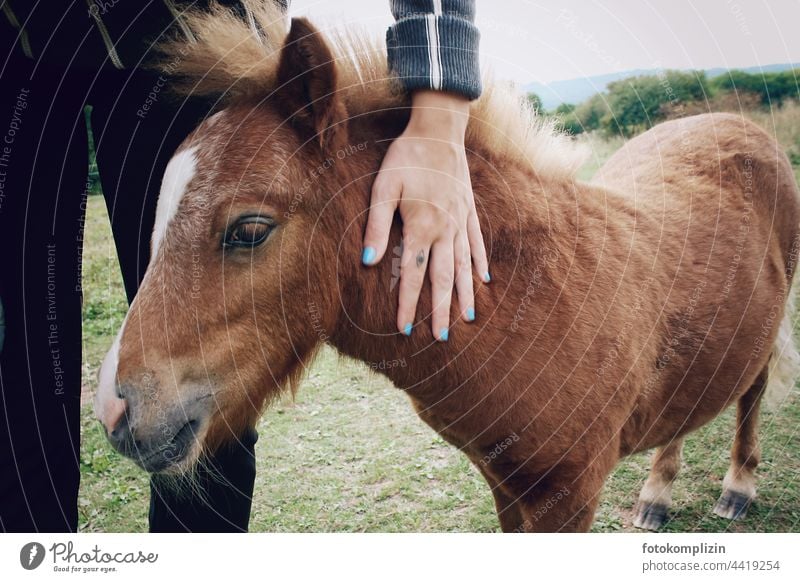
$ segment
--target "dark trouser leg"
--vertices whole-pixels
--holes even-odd
[[[151,479],[150,532],[228,532],[247,531],[256,469],[255,465],[254,446],[257,439],[257,432],[252,428],[236,443],[205,461],[205,465],[193,478],[194,483],[160,481],[157,476]],[[195,490],[199,482],[201,487],[199,495]]]
[[[62,79],[62,74],[40,69],[33,80],[29,78],[31,62],[21,60],[4,69],[0,82],[0,211],[0,288],[5,314],[5,340],[0,359],[0,531],[39,532],[61,532],[77,530],[81,372],[81,308],[80,275],[84,200],[87,169],[87,147],[82,95],[75,88],[79,79]]]
[[[97,151],[97,161],[129,301],[133,298],[146,269],[160,183],[166,166],[174,151],[209,111],[208,105],[192,101],[182,107],[180,102],[170,101],[164,92],[169,88],[155,76],[138,71],[131,73],[112,73],[104,83],[102,93],[93,99],[92,127]],[[214,532],[247,530],[255,475],[254,446],[257,434],[253,431],[241,438],[239,443],[204,461],[213,471],[199,471],[191,488],[187,485],[177,490],[164,486],[156,479],[151,480],[150,529],[155,532]],[[158,93],[156,102],[146,102],[155,87]]]

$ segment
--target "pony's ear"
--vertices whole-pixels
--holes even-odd
[[[333,55],[320,33],[304,18],[294,18],[291,22],[291,27],[281,52],[277,73],[278,89],[275,96],[279,108],[293,124],[309,138],[314,138],[324,150],[335,150],[347,140],[346,120],[347,112],[341,97],[337,92],[337,73]]]

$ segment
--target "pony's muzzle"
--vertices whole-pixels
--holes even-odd
[[[178,428],[173,428],[168,438],[155,440],[145,440],[137,438],[129,423],[126,415],[118,426],[108,434],[108,439],[119,452],[130,458],[146,471],[153,473],[163,471],[181,462],[187,455],[195,441],[197,430],[201,422],[197,420],[188,421]]]
[[[200,447],[195,445],[201,440],[201,433],[208,424],[214,402],[213,394],[207,384],[190,379],[167,382],[163,381],[164,377],[173,377],[174,369],[168,374],[159,374],[158,370],[135,363],[120,367],[120,334],[104,360],[98,375],[98,388],[95,397],[95,414],[103,425],[108,439],[116,450],[135,461],[140,467],[150,472],[160,472],[178,465]]]
[[[199,432],[205,424],[210,412],[211,397],[192,397],[187,400],[175,403],[168,407],[160,408],[138,387],[123,384],[117,389],[124,406],[123,413],[115,424],[106,426],[108,439],[117,451],[133,460],[143,469],[152,473],[163,471],[178,464],[186,458],[199,439]]]

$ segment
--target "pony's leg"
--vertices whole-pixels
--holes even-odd
[[[563,481],[559,480],[559,484],[539,490],[535,497],[520,499],[518,503],[523,519],[521,531],[528,532],[586,532],[590,530],[599,501],[599,496],[604,480],[583,478],[577,481],[567,479]]]
[[[671,498],[672,484],[680,469],[683,438],[677,438],[666,445],[657,449],[652,460],[650,473],[640,493],[634,520],[634,527],[657,531],[666,521],[668,511],[671,504]]]
[[[616,448],[607,447],[607,452],[593,462],[589,467],[573,471],[561,472],[556,468],[547,475],[531,482],[534,486],[530,493],[522,496],[517,502],[523,517],[523,532],[588,532],[591,528],[605,480],[617,461]]]
[[[480,471],[489,485],[493,495],[497,514],[500,524],[502,532],[507,533],[522,532],[523,519],[519,506],[514,497],[507,494],[503,489],[500,482],[486,470],[480,462],[473,461]]]
[[[513,497],[509,496],[498,487],[493,487],[492,491],[495,503],[495,507],[500,524],[502,533],[520,533],[523,529],[523,518],[518,504]]]
[[[714,514],[729,519],[741,519],[745,516],[750,505],[756,497],[755,470],[761,458],[758,434],[760,402],[766,386],[767,378],[767,370],[765,369],[750,389],[738,401],[735,439],[731,455],[731,465],[723,480],[723,491],[714,508]]]

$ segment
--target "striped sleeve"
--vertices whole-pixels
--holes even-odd
[[[479,32],[475,25],[475,0],[391,0],[391,9],[396,21],[387,32],[387,45],[389,68],[399,79],[406,90],[429,89],[455,92],[472,99],[478,98],[482,90],[479,63]]]

